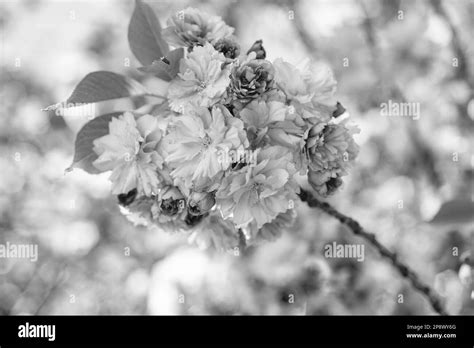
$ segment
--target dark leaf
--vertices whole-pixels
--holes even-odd
[[[78,133],[76,137],[75,144],[74,158],[72,164],[66,171],[69,171],[75,168],[80,168],[91,174],[96,174],[101,172],[91,164],[96,160],[97,156],[93,150],[93,141],[98,138],[108,134],[109,132],[109,123],[113,117],[117,117],[124,113],[122,112],[115,112],[108,114],[102,115],[95,118],[84,125]]]
[[[92,103],[119,98],[130,97],[143,95],[147,93],[146,89],[136,81],[122,75],[106,71],[97,71],[87,75],[81,80],[65,103],[60,103],[49,107],[44,110],[54,109],[61,106],[64,107],[70,107],[82,104]]]
[[[135,9],[131,18],[128,30],[128,39],[131,50],[137,59],[144,65],[150,65],[155,61],[168,54],[169,50],[169,46],[163,38],[161,32],[162,29],[158,19],[152,8],[147,4],[141,0],[136,0]]]
[[[441,207],[430,223],[439,224],[464,223],[466,223],[474,221],[474,202],[470,200],[466,199],[457,199],[443,203]]]

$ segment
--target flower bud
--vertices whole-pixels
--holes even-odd
[[[202,215],[210,211],[215,204],[216,200],[215,201],[215,196],[213,193],[201,192],[192,192],[188,200],[188,213],[192,215],[197,216]]]
[[[173,216],[183,211],[185,205],[185,201],[184,197],[178,188],[170,186],[162,190],[160,201],[160,213],[169,216]]]
[[[202,221],[205,216],[203,215],[196,216],[189,213],[187,213],[185,218],[184,221],[188,227],[193,227],[197,225]]]
[[[234,59],[238,57],[240,53],[240,47],[238,43],[231,37],[227,37],[229,38],[225,38],[218,40],[214,46],[214,47],[217,51],[221,52],[226,58],[230,59]]]
[[[332,117],[336,118],[340,116],[345,113],[346,110],[340,102],[337,102],[336,106],[336,110],[333,112]]]
[[[125,206],[127,206],[131,204],[135,199],[137,195],[137,189],[135,188],[133,189],[127,193],[121,194],[118,195],[118,200],[120,205]]]
[[[256,54],[256,59],[265,59],[266,57],[266,52],[264,48],[263,47],[263,41],[261,40],[257,40],[248,51],[247,54],[247,55],[251,53],[251,52],[255,52]]]

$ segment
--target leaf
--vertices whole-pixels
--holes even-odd
[[[150,6],[141,0],[136,0],[135,8],[131,18],[128,30],[128,39],[131,50],[137,59],[144,65],[150,65],[155,61],[168,54],[169,50],[169,46],[163,38],[161,32],[162,29],[158,19],[153,10]]]
[[[466,223],[474,221],[474,202],[470,200],[466,199],[455,199],[455,200],[444,202],[439,210],[430,222],[436,224]]]
[[[75,168],[80,168],[91,174],[97,174],[101,172],[93,166],[92,162],[96,160],[98,157],[93,150],[93,141],[109,133],[109,123],[113,117],[117,117],[123,114],[123,112],[115,112],[99,116],[88,122],[81,128],[76,137],[75,144],[74,158],[70,167],[65,170],[70,171]]]
[[[159,60],[155,61],[150,65],[139,68],[140,71],[151,74],[165,81],[171,81],[175,77],[176,77],[179,71],[180,60],[184,57],[184,48],[179,48],[169,52],[165,57]]]
[[[122,75],[106,71],[96,71],[88,74],[81,80],[65,103],[60,103],[49,106],[42,110],[47,111],[53,110],[59,107],[72,107],[78,104],[96,103],[97,102],[126,97],[141,96],[147,94],[145,87],[144,87],[136,81]]]

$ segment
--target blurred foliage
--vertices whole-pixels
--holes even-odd
[[[64,174],[72,159],[74,135],[84,120],[42,112],[41,108],[65,99],[80,79],[93,70],[108,70],[143,79],[127,45],[126,32],[134,3],[115,1],[40,1],[0,2],[1,53],[0,202],[0,243],[38,243],[39,261],[0,259],[0,314],[162,314],[432,314],[428,304],[367,245],[365,260],[323,258],[323,248],[326,243],[362,243],[328,217],[301,204],[296,225],[279,240],[238,254],[201,251],[186,245],[186,236],[169,235],[161,231],[133,228],[119,212],[115,197],[110,195],[107,175],[91,176],[79,170]],[[471,1],[375,1],[336,0],[266,1],[241,0],[228,2],[216,1],[151,1],[163,23],[173,12],[189,5],[219,14],[235,28],[241,42],[249,47],[257,39],[262,39],[270,61],[281,56],[294,63],[309,56],[329,62],[339,82],[339,99],[362,130],[358,140],[362,150],[343,190],[331,199],[332,204],[355,218],[409,264],[442,294],[450,313],[474,314],[472,277],[474,243],[472,222],[442,221],[429,222],[444,202],[473,200],[473,123],[474,119],[472,46],[474,9]],[[381,116],[380,104],[389,100],[421,103],[421,119]]]

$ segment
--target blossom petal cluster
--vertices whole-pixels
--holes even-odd
[[[353,136],[360,131],[340,115],[336,95],[336,81],[329,67],[320,61],[294,65],[280,58],[270,61],[260,39],[248,51],[242,50],[233,34],[234,30],[220,18],[192,8],[188,8],[169,19],[167,28],[163,29],[163,38],[176,48],[184,48],[184,56],[178,61],[179,71],[168,83],[164,102],[157,110],[146,113],[136,111],[126,112],[110,121],[108,134],[94,140],[94,151],[98,158],[92,164],[100,171],[111,171],[112,193],[117,195],[122,212],[133,222],[173,232],[188,231],[190,240],[202,247],[213,247],[224,250],[278,238],[294,221],[301,178],[306,178],[310,186],[323,198],[339,190],[359,150]]]

